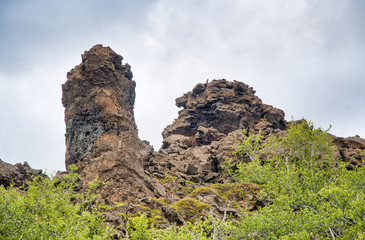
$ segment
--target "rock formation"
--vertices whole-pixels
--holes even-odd
[[[365,151],[365,139],[361,138],[358,136],[344,138],[340,137],[337,137],[333,135],[330,135],[333,141],[335,150],[335,155],[334,157],[342,160],[349,163],[350,164],[346,167],[349,169],[353,169],[353,167],[358,165],[362,166],[363,164],[363,157],[362,152]]]
[[[232,157],[232,150],[242,137],[240,132],[243,127],[250,132],[261,132],[265,135],[270,133],[279,134],[287,130],[288,125],[284,118],[284,111],[265,104],[255,95],[255,91],[247,85],[238,81],[216,80],[196,85],[193,90],[176,99],[176,105],[182,108],[177,119],[163,130],[163,143],[159,152],[154,152],[148,142],[139,140],[133,113],[133,108],[135,97],[135,86],[129,64],[121,64],[123,58],[108,47],[97,45],[82,55],[82,63],[70,71],[67,76],[68,80],[63,86],[63,104],[65,108],[66,136],[66,167],[75,164],[78,168],[84,184],[96,178],[109,183],[99,189],[103,199],[111,201],[122,201],[145,204],[158,204],[152,201],[151,197],[164,197],[170,204],[182,197],[179,189],[188,181],[201,185],[212,182],[231,181],[223,175],[221,167],[223,161],[228,157]],[[358,137],[342,138],[332,136],[335,147],[336,157],[351,163],[348,167],[362,163],[360,151],[365,150],[365,140]],[[165,178],[167,173],[178,180],[170,183],[170,187],[155,180]],[[209,203],[216,197],[208,196],[201,196],[201,201]],[[218,212],[224,203],[218,200],[214,203]],[[166,207],[166,216],[174,215]]]
[[[157,176],[163,172],[169,172],[184,179],[199,183],[208,182],[214,182],[218,180],[220,176],[220,165],[226,158],[232,156],[232,147],[239,142],[241,135],[240,130],[243,127],[249,131],[256,131],[260,130],[265,134],[286,129],[287,124],[284,118],[284,111],[262,103],[261,99],[254,95],[255,91],[247,85],[238,81],[231,82],[224,79],[212,81],[204,84],[197,84],[192,91],[185,94],[181,97],[176,99],[176,106],[184,108],[179,113],[178,117],[173,123],[165,128],[163,132],[163,143],[162,147],[158,153],[154,153],[153,161],[150,162],[150,171]]]
[[[162,186],[144,172],[144,163],[149,157],[153,150],[149,143],[138,138],[137,129],[134,119],[133,110],[135,98],[135,83],[132,79],[132,73],[128,64],[122,64],[123,58],[108,47],[97,45],[82,55],[82,63],[70,71],[67,75],[68,80],[62,85],[63,95],[62,102],[65,108],[66,136],[66,166],[68,170],[71,164],[76,164],[84,184],[97,178],[102,181],[109,183],[99,190],[103,198],[112,201],[128,201],[133,202],[140,198],[148,196],[164,196],[164,190]]]
[[[17,187],[21,186],[32,179],[32,177],[40,176],[44,177],[46,175],[42,174],[42,170],[37,170],[33,169],[29,166],[27,162],[22,163],[24,164],[18,163],[14,165],[4,162],[0,159],[0,185],[2,185],[6,187],[11,185],[12,184]]]
[[[173,123],[164,129],[162,148],[156,153],[148,142],[139,139],[133,111],[135,96],[135,84],[130,66],[122,63],[123,58],[108,47],[97,45],[82,54],[82,62],[67,74],[67,81],[62,85],[63,95],[62,102],[65,108],[66,136],[66,168],[70,169],[71,165],[76,164],[81,178],[77,180],[80,185],[76,190],[84,191],[84,187],[95,178],[106,183],[97,189],[105,203],[111,205],[115,202],[126,202],[126,205],[119,205],[104,211],[103,215],[108,223],[119,226],[126,224],[120,213],[138,213],[143,212],[159,220],[160,227],[167,227],[171,221],[181,225],[185,221],[181,215],[185,208],[195,208],[191,204],[203,203],[210,206],[216,217],[227,213],[233,216],[239,215],[239,210],[252,211],[272,203],[258,195],[259,186],[234,182],[228,177],[222,174],[222,163],[228,157],[239,161],[239,156],[231,156],[235,146],[242,139],[241,128],[254,133],[262,132],[266,136],[270,133],[282,135],[287,130],[288,124],[285,120],[283,111],[263,103],[252,88],[241,82],[222,79],[198,84],[191,91],[176,99],[176,106],[182,108]],[[334,142],[335,157],[347,162],[350,170],[357,165],[362,165],[365,148],[365,140],[358,136],[345,138],[329,135]],[[16,186],[20,186],[34,176],[42,175],[41,170],[32,170],[27,163],[12,165],[0,161],[0,185],[9,186],[12,182]],[[56,175],[62,179],[67,172]],[[224,185],[207,183],[228,182]],[[201,208],[197,214],[206,215]]]
[[[197,146],[210,144],[210,140],[205,141],[196,134],[200,132],[199,127],[212,128],[212,130],[225,135],[239,128],[254,129],[270,127],[274,129],[286,129],[286,124],[283,111],[262,103],[261,99],[254,95],[255,91],[247,85],[238,81],[230,82],[224,79],[202,84],[197,84],[192,91],[185,94],[181,97],[176,99],[176,107],[184,107],[173,124],[165,128],[163,132],[164,142],[172,135],[181,135],[189,137],[194,137],[192,144]]]

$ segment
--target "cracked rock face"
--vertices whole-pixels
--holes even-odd
[[[199,183],[220,181],[221,174],[221,170],[220,166],[227,157],[232,157],[232,149],[241,139],[240,129],[245,128],[249,131],[253,132],[261,130],[264,134],[271,132],[278,132],[287,128],[287,124],[284,118],[284,111],[262,103],[261,99],[255,96],[255,91],[246,84],[238,81],[229,81],[222,79],[220,80],[214,80],[210,82],[197,84],[191,91],[176,99],[176,105],[183,108],[179,113],[178,118],[170,125],[165,128],[163,132],[163,144],[159,152],[154,154],[153,161],[150,162],[149,170],[157,176],[164,172],[168,172],[181,178]]]
[[[183,107],[174,123],[166,127],[162,134],[165,139],[173,135],[181,135],[189,137],[200,137],[196,134],[201,134],[205,131],[198,128],[211,129],[209,134],[213,141],[220,134],[228,135],[227,134],[243,127],[249,130],[260,128],[282,129],[286,129],[286,122],[284,119],[284,112],[269,105],[263,104],[261,100],[253,94],[256,92],[250,87],[242,82],[236,81],[232,82],[222,79],[203,84],[197,84],[192,91],[185,94],[181,97],[176,99],[176,106]],[[209,140],[201,142],[197,140],[196,144],[201,145],[206,145],[210,143]]]
[[[122,64],[123,58],[108,47],[97,45],[82,55],[82,63],[70,71],[67,75],[67,81],[62,85],[63,95],[62,102],[65,108],[66,136],[66,168],[68,169],[71,164],[75,164],[78,168],[83,182],[87,183],[97,177],[102,181],[110,182],[99,190],[103,198],[112,201],[132,201],[148,196],[164,196],[164,189],[160,184],[145,174],[143,167],[153,150],[149,143],[139,140],[133,112],[135,97],[135,83],[132,79],[132,73],[128,64]]]

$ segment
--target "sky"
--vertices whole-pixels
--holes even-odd
[[[66,73],[81,62],[81,54],[96,44],[108,46],[124,57],[123,63],[131,64],[136,86],[135,117],[141,139],[150,141],[156,150],[160,149],[163,129],[175,119],[179,110],[175,105],[175,99],[191,89],[198,83],[214,79],[238,80],[247,83],[256,90],[256,94],[265,103],[284,110],[287,120],[305,118],[313,122],[315,126],[327,129],[332,124],[330,133],[343,137],[359,135],[365,139],[365,0],[186,0],[182,1],[156,0],[58,0],[0,0],[0,159],[12,163],[27,161],[33,168],[42,169],[51,174],[58,170],[64,170],[65,138],[64,109],[61,102],[62,94],[61,86],[66,80]]]

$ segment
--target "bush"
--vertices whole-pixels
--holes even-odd
[[[211,207],[207,204],[200,201],[199,200],[187,197],[175,202],[171,206],[172,210],[173,209],[185,219],[186,221],[193,222],[197,221],[198,219],[206,214],[210,208]]]
[[[42,179],[36,178],[21,190],[11,186],[6,189],[0,185],[0,239],[94,239],[109,239],[112,235],[112,231],[104,223],[101,215],[90,204],[90,198],[94,199],[95,195],[89,193],[87,197],[74,192],[76,185],[75,181],[78,176],[73,172],[61,181],[56,178],[51,179],[47,178]]]
[[[364,193],[365,187],[365,168],[359,166],[352,171],[346,170],[346,163],[341,162],[337,159],[333,159],[333,149],[330,139],[325,131],[314,128],[313,124],[305,121],[293,123],[285,136],[280,137],[270,136],[265,139],[261,135],[247,134],[239,145],[235,153],[244,156],[249,156],[250,161],[237,163],[227,162],[227,169],[237,180],[258,183],[269,193],[265,197],[270,199],[274,203],[253,213],[245,213],[231,233],[231,239],[355,239],[362,237],[365,230],[365,197]]]
[[[225,171],[236,179],[236,183],[213,184],[197,188],[186,197],[174,203],[170,206],[185,219],[184,225],[179,227],[173,225],[164,229],[158,229],[146,215],[125,216],[126,225],[120,228],[126,231],[131,240],[154,239],[166,240],[171,239],[194,239],[198,240],[213,239],[361,239],[365,240],[365,168],[357,166],[350,171],[346,169],[347,164],[333,158],[332,143],[325,130],[315,128],[309,121],[292,122],[290,128],[285,134],[279,136],[271,135],[265,137],[260,134],[252,134],[242,131],[244,138],[238,145],[234,153],[240,155],[244,161],[234,162],[227,160]],[[106,226],[99,211],[102,206],[96,204],[98,195],[93,194],[93,189],[99,184],[96,180],[90,183],[90,187],[85,194],[75,193],[77,174],[71,173],[62,180],[56,179],[35,179],[20,190],[11,186],[8,188],[0,187],[0,239],[111,239],[115,232]],[[241,201],[246,193],[261,199],[269,200],[272,204],[254,211],[243,212],[239,219],[215,219],[210,206],[192,197],[209,194],[214,194],[227,201]],[[176,181],[170,177],[166,177],[166,181]]]

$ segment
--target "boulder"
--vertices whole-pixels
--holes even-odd
[[[27,162],[22,163],[24,164],[18,163],[14,165],[5,162],[0,159],[0,185],[7,187],[13,184],[13,186],[19,187],[23,185],[25,183],[32,180],[33,177],[42,176],[40,177],[44,177],[47,175],[42,174],[42,170],[36,170],[31,168]]]

